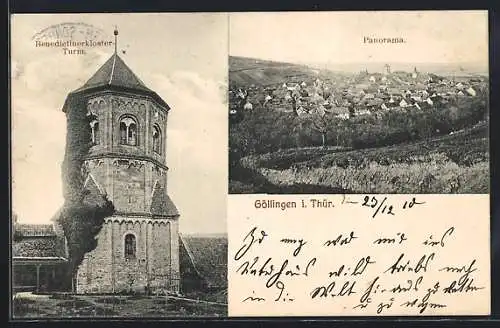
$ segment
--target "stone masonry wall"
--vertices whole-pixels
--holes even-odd
[[[108,224],[104,224],[98,235],[98,240],[97,247],[91,252],[86,254],[77,272],[77,276],[76,293],[102,293],[109,292],[112,284],[112,270],[109,252],[111,248],[111,226]]]
[[[112,164],[111,170],[113,175],[112,184],[113,182],[113,202],[117,211],[133,213],[136,212],[148,212],[149,210],[146,205],[145,198],[145,162],[141,161],[134,161],[115,159]]]
[[[87,112],[96,116],[99,123],[99,143],[91,148],[89,154],[95,158],[87,160],[84,165],[85,174],[90,173],[102,191],[106,193],[115,206],[118,215],[107,219],[97,237],[98,241],[96,249],[86,255],[77,271],[77,293],[106,293],[128,291],[143,292],[146,286],[156,289],[166,289],[175,292],[179,292],[179,257],[178,224],[177,220],[153,220],[141,215],[150,211],[151,198],[155,182],[159,181],[163,187],[167,188],[167,173],[165,169],[155,164],[155,160],[165,165],[166,157],[166,143],[167,113],[158,107],[156,103],[150,99],[138,95],[124,94],[97,93],[88,100]],[[129,115],[138,122],[137,146],[120,145],[119,121],[125,115]],[[136,238],[136,259],[125,260],[124,247],[125,234],[134,234]],[[152,150],[152,133],[154,124],[161,129],[163,149],[159,155]],[[112,153],[113,158],[105,157]]]
[[[113,217],[107,220],[98,236],[98,245],[95,250],[87,254],[78,270],[77,279],[77,293],[96,293],[145,292],[147,285],[154,292],[158,290],[168,290],[172,292],[179,292],[178,222],[173,220],[153,220],[149,219]],[[125,235],[130,233],[136,236],[136,258],[131,260],[125,259],[124,247]]]
[[[180,285],[181,281],[180,272],[180,266],[179,243],[179,231],[178,233],[179,224],[178,220],[173,220],[171,223],[171,231],[170,246],[172,250],[171,257],[171,271],[172,291],[176,292],[180,292]]]

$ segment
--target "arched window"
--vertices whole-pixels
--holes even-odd
[[[161,141],[161,132],[160,128],[156,125],[154,125],[153,128],[153,151],[159,154],[161,154],[161,146],[162,148]]]
[[[120,122],[120,142],[121,144],[130,145],[134,146],[137,145],[137,124],[135,120],[133,118],[129,117],[124,117]]]
[[[125,236],[124,245],[124,251],[125,259],[135,259],[136,257],[136,237],[132,234],[128,234]]]
[[[91,139],[93,144],[99,144],[99,124],[96,118],[90,123],[91,129]]]

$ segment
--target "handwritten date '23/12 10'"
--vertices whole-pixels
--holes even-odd
[[[374,209],[372,216],[373,219],[379,214],[396,215],[395,210],[396,212],[395,206],[388,201],[388,197],[383,197],[380,201],[380,199],[374,196],[364,196],[361,206],[370,208]],[[402,204],[401,209],[405,210],[413,208],[416,205],[422,205],[426,202],[418,202],[414,196],[410,201],[406,201]],[[345,197],[342,202],[343,203],[347,202],[346,201]],[[357,202],[347,201],[350,203],[355,203]]]

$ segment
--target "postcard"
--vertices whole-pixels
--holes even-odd
[[[11,131],[12,143],[11,316],[13,320],[92,318],[188,319],[194,317],[437,316],[490,314],[490,197],[488,15],[486,11],[340,11],[332,12],[11,14]]]
[[[12,239],[12,315],[14,319],[94,317],[162,317],[227,316],[227,235],[226,212],[227,164],[227,36],[227,15],[220,13],[207,14],[130,14],[12,15],[11,45],[13,208]]]

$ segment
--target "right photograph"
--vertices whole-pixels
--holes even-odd
[[[229,64],[229,194],[334,194],[365,193],[486,194],[490,192],[489,120],[488,15],[486,11],[444,11],[373,12],[232,13],[230,17]]]

